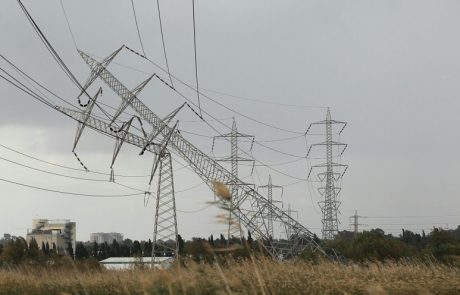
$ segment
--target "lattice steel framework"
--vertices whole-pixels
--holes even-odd
[[[232,128],[230,133],[225,134],[213,137],[212,151],[214,148],[215,140],[219,138],[230,138],[231,153],[230,157],[217,160],[220,161],[231,162],[231,168],[232,178],[230,182],[226,183],[230,188],[231,192],[232,204],[237,204],[241,200],[238,200],[239,196],[238,191],[239,186],[242,184],[239,178],[239,162],[252,162],[254,168],[254,160],[239,156],[238,149],[239,151],[238,143],[240,138],[251,138],[251,150],[254,142],[254,136],[240,133],[237,130],[236,120],[233,118]],[[227,238],[227,246],[229,246],[230,240],[234,237],[241,239],[244,235],[243,233],[237,208],[230,206],[229,209],[228,223]]]
[[[176,211],[174,187],[173,171],[171,154],[169,152],[165,152],[159,155],[159,170],[155,217],[153,241],[152,256],[155,262],[155,257],[170,256],[177,257],[178,253],[178,242],[177,238],[178,234],[177,225]],[[169,242],[173,240],[173,244]]]
[[[281,203],[281,201],[274,201],[273,198],[273,189],[280,189],[281,191],[281,199],[284,191],[283,186],[273,185],[271,175],[269,175],[269,179],[267,185],[258,186],[258,190],[261,189],[265,189],[267,190],[267,194],[268,202],[271,204],[277,203]],[[273,220],[272,210],[266,209],[266,214],[268,231],[270,239],[273,239],[274,235]]]
[[[326,255],[320,246],[315,242],[313,233],[258,193],[252,186],[241,181],[237,191],[238,197],[232,200],[230,205],[236,208],[234,216],[239,217],[242,225],[252,232],[257,240],[264,246],[268,253],[277,258],[288,258],[298,255],[308,248]],[[153,132],[158,133],[159,138],[168,139],[168,150],[183,158],[208,186],[213,190],[213,182],[230,183],[233,179],[233,174],[224,168],[219,163],[190,143],[176,130],[170,127],[144,104],[136,96],[108,71],[105,65],[92,58],[83,51],[78,52],[91,69],[92,73],[106,83],[122,100],[122,106],[130,106],[144,120],[153,127]],[[57,107],[57,109],[87,126],[117,138],[120,133],[126,132],[125,141],[138,146],[148,151],[156,152],[161,151],[160,147],[140,136],[124,131],[115,133],[111,124],[92,117],[86,119],[83,112]],[[285,240],[271,241],[268,230],[268,225],[266,221],[264,208],[271,211],[274,221],[284,227],[289,234]],[[223,206],[229,206],[228,201],[219,199]]]
[[[326,148],[326,162],[318,165],[313,165],[310,169],[307,179],[309,179],[314,169],[322,170],[317,174],[318,179],[323,185],[318,188],[318,191],[324,200],[319,202],[322,213],[322,239],[333,239],[338,232],[338,226],[339,224],[338,215],[340,203],[337,198],[341,189],[338,182],[345,172],[348,166],[334,161],[334,155],[333,148],[336,147],[342,151],[337,151],[337,157],[341,156],[348,145],[334,140],[333,139],[333,124],[343,125],[338,134],[341,134],[347,123],[339,121],[332,120],[330,111],[328,107],[327,111],[326,120],[318,122],[311,123],[306,133],[307,135],[313,125],[324,125],[325,129],[326,141],[321,143],[312,144],[308,150],[307,157],[309,157],[313,147],[322,146]],[[343,171],[338,171],[343,168]]]

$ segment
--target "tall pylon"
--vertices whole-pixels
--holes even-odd
[[[252,150],[255,137],[252,135],[243,134],[238,132],[235,118],[233,118],[232,129],[229,133],[213,137],[212,151],[214,151],[215,140],[219,138],[230,138],[231,152],[229,157],[218,159],[218,161],[231,162],[231,169],[232,177],[230,182],[226,183],[230,188],[231,192],[232,204],[229,209],[227,237],[227,246],[229,246],[230,240],[234,237],[241,239],[244,235],[241,226],[237,208],[240,201],[239,199],[238,187],[242,184],[239,179],[239,162],[252,162],[254,167],[254,160],[239,156],[239,151],[238,143],[240,138],[251,138],[251,145],[250,149]]]
[[[283,201],[274,201],[273,198],[273,189],[281,189],[281,199],[283,195],[283,186],[275,185],[272,184],[272,180],[271,175],[269,175],[269,179],[267,185],[258,186],[258,190],[261,189],[267,189],[267,197],[270,205],[271,204],[279,202],[279,203]],[[273,219],[274,219],[273,212],[267,208],[267,209],[263,211],[266,211],[267,223],[267,231],[270,238],[272,239],[274,238]]]
[[[346,122],[332,120],[330,109],[327,108],[326,120],[313,123],[308,127],[306,134],[308,134],[313,125],[325,125],[325,131],[326,141],[319,143],[311,144],[306,156],[309,158],[313,147],[326,146],[326,162],[316,165],[311,166],[307,179],[309,179],[314,170],[321,170],[316,175],[319,181],[322,185],[317,189],[323,199],[319,203],[322,213],[322,239],[332,239],[337,235],[339,222],[338,217],[340,202],[338,198],[341,189],[339,181],[342,177],[349,165],[340,164],[339,159],[348,145],[334,140],[333,125],[340,125],[343,127],[335,134],[339,136],[346,126]],[[334,147],[337,147],[337,151],[334,153]]]
[[[155,215],[152,254],[152,263],[154,263],[156,257],[169,256],[177,258],[178,254],[178,238],[176,211],[174,186],[172,160],[170,152],[165,152],[158,157],[158,183]]]
[[[292,217],[292,216],[294,212],[297,216],[297,220],[298,218],[298,212],[297,210],[293,210],[292,211],[291,206],[292,205],[288,204],[288,208],[287,208],[286,212],[288,216]],[[291,227],[286,227],[286,234],[288,239],[290,238],[293,233],[292,234]]]
[[[364,216],[359,216],[357,212],[357,210],[355,210],[355,214],[349,217],[351,222],[350,223],[350,227],[351,225],[354,233],[354,235],[358,234],[359,230],[359,226],[363,226],[365,224],[360,224],[359,222],[359,218],[367,218]]]

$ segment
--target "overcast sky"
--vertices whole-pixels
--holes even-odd
[[[234,1],[196,0],[197,55],[200,86],[209,96],[239,113],[232,112],[203,97],[200,102],[204,110],[230,126],[234,116],[240,132],[253,135],[263,144],[284,154],[256,144],[251,154],[265,164],[291,163],[273,166],[277,171],[258,165],[252,178],[247,167],[240,168],[240,176],[258,185],[266,183],[270,173],[275,184],[291,184],[307,176],[307,161],[287,154],[303,157],[307,150],[305,138],[299,135],[312,122],[324,119],[329,105],[334,119],[349,122],[340,139],[349,145],[341,160],[350,166],[342,182],[340,229],[349,229],[349,217],[357,210],[366,229],[380,227],[391,233],[399,233],[401,226],[418,231],[436,226],[455,228],[460,223],[458,173],[460,167],[458,119],[460,83],[460,44],[458,35],[460,6],[459,1]],[[109,198],[73,197],[0,182],[1,199],[0,232],[24,236],[34,218],[65,218],[77,222],[77,240],[88,240],[91,232],[120,232],[131,239],[147,239],[152,235],[154,207],[151,199],[145,208],[143,197]],[[1,101],[0,116],[0,144],[38,158],[62,165],[81,168],[71,152],[77,123],[41,104],[0,80]],[[98,57],[105,57],[123,44],[142,53],[130,0],[63,1],[78,48]],[[1,53],[39,81],[73,104],[77,104],[78,90],[63,73],[42,44],[16,2],[8,0],[0,4]],[[0,147],[0,178],[56,190],[94,194],[127,194],[136,192],[111,183],[78,180],[45,174],[1,160],[6,159],[56,173],[92,179],[108,179],[107,175],[79,172],[44,164]],[[213,197],[212,193],[191,171],[182,169],[175,172],[179,233],[185,237],[216,235],[225,231],[225,226],[216,222],[217,209],[212,207],[202,210]],[[191,84],[195,84],[192,14],[191,1],[160,1],[169,66],[173,74]],[[78,79],[83,83],[90,71],[76,52],[59,0],[36,1],[24,0],[25,5],[49,40]],[[283,201],[299,212],[299,222],[320,235],[321,215],[317,203],[320,199],[313,187],[302,181],[285,187]],[[134,0],[144,51],[151,60],[165,66],[155,1]],[[89,170],[108,173],[114,141],[89,130],[84,132],[76,151]],[[132,89],[154,71],[166,78],[166,74],[146,61],[125,50],[109,68],[124,83]],[[182,103],[183,99],[155,79],[138,95],[157,115],[164,116]],[[211,151],[213,131],[185,108],[178,116],[183,136],[207,153]],[[115,165],[115,173],[126,175],[148,175],[152,162],[152,155],[138,156],[138,148],[124,146]],[[116,177],[117,182],[147,190],[148,177],[134,178]],[[105,86],[101,101],[114,106],[121,100]],[[269,102],[308,106],[297,107],[258,103],[212,92],[208,90]],[[216,158],[229,154],[229,143],[217,141],[214,150]],[[196,94],[176,83],[178,89],[196,103]],[[249,120],[241,114],[291,132],[283,131]],[[306,138],[308,144],[324,140],[317,135]],[[221,132],[229,132],[220,124],[210,121]],[[180,168],[183,160],[175,156],[175,169]],[[2,60],[0,67],[11,70]],[[249,149],[248,143],[242,143],[242,149]],[[196,133],[210,137],[192,135],[184,131]]]

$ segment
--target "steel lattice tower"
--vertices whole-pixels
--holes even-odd
[[[307,178],[309,179],[312,172],[315,168],[321,170],[316,174],[322,185],[317,189],[323,199],[319,203],[322,213],[322,239],[333,239],[337,235],[339,222],[338,217],[340,202],[338,198],[341,189],[338,182],[345,172],[348,166],[338,163],[338,161],[334,161],[334,157],[340,157],[343,153],[347,145],[338,141],[334,141],[333,136],[333,125],[342,125],[342,127],[337,134],[341,134],[347,123],[333,120],[332,121],[330,109],[328,107],[326,116],[326,120],[310,124],[310,125],[306,133],[307,135],[313,125],[325,125],[325,131],[326,141],[321,143],[312,144],[308,150],[307,157],[309,157],[313,147],[318,146],[323,146],[326,148],[325,163],[311,166],[309,174]],[[334,154],[334,147],[338,147],[338,151]],[[339,171],[342,167],[344,171]]]
[[[273,198],[273,190],[274,188],[281,189],[281,198],[283,194],[283,188],[282,186],[274,185],[272,184],[272,180],[271,175],[269,175],[269,179],[267,185],[258,186],[258,190],[259,189],[267,188],[267,197],[270,204],[272,204],[276,202],[282,202],[280,201],[274,201]],[[274,215],[273,217],[273,212],[267,208],[266,210],[267,218],[267,230],[270,238],[273,239],[274,235],[273,223]]]
[[[82,51],[78,51],[91,70],[91,75],[84,87],[84,92],[98,78],[122,99],[120,106],[109,122],[104,121],[90,115],[90,111],[70,109],[55,105],[56,110],[79,122],[82,128],[86,126],[108,136],[141,148],[141,155],[145,150],[159,156],[166,152],[172,152],[186,161],[191,169],[213,190],[215,182],[226,183],[238,183],[234,197],[229,200],[221,199],[217,200],[218,206],[227,206],[233,209],[233,217],[238,218],[241,225],[248,229],[272,257],[279,259],[284,259],[297,256],[307,249],[327,255],[314,239],[314,234],[283,210],[271,203],[257,192],[252,184],[245,183],[221,165],[217,161],[185,139],[176,128],[177,122],[172,128],[168,124],[172,117],[161,118],[147,107],[137,96],[150,78],[131,91],[115,77],[107,68],[109,63],[123,47],[101,62],[94,59]],[[120,128],[116,126],[117,119],[128,106],[136,112],[135,118],[141,123],[142,134],[128,129],[129,122],[124,122]],[[266,215],[268,209],[273,216],[273,222],[285,228],[288,238],[275,241],[269,239]],[[146,134],[142,128],[142,122],[151,126],[153,130],[150,134]],[[114,152],[114,158],[121,147],[117,145]],[[157,168],[156,163],[152,169],[151,179]],[[91,103],[95,103],[96,97],[90,98]],[[156,161],[159,165],[160,158]],[[159,216],[161,211],[160,205]]]
[[[226,183],[230,187],[232,200],[237,203],[240,201],[239,199],[238,187],[242,184],[239,178],[239,162],[254,162],[254,160],[241,157],[238,152],[239,148],[238,143],[240,138],[248,138],[252,139],[251,150],[254,139],[254,136],[240,133],[237,131],[237,127],[235,119],[233,118],[232,128],[230,133],[225,134],[213,137],[213,143],[212,150],[214,150],[215,139],[222,138],[230,138],[231,152],[230,157],[217,160],[230,162],[231,168],[232,178],[230,182]],[[227,247],[229,244],[229,242],[232,237],[236,237],[241,239],[244,235],[241,227],[240,220],[238,216],[238,210],[234,206],[230,206],[229,209],[228,223],[227,240]]]
[[[178,236],[177,225],[175,199],[172,160],[171,155],[168,151],[159,156],[159,159],[158,170],[159,168],[158,183],[156,205],[154,229],[152,253],[152,261],[154,261],[155,257],[168,256],[178,257],[178,243],[177,236]],[[166,242],[171,241],[171,240],[175,242],[171,245]]]

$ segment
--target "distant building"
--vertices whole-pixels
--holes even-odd
[[[72,245],[74,252],[76,248],[76,223],[69,220],[58,220],[38,219],[34,219],[32,225],[32,229],[28,231],[26,240],[28,244],[34,238],[40,248],[42,248],[42,245],[48,243],[50,248],[51,249],[55,248],[58,253],[67,253],[68,243]]]
[[[114,232],[108,233],[98,232],[100,233],[91,233],[90,236],[90,242],[95,242],[99,244],[105,243],[106,242],[109,244],[113,243],[113,240],[117,240],[115,241],[120,242],[123,240],[123,234]]]

